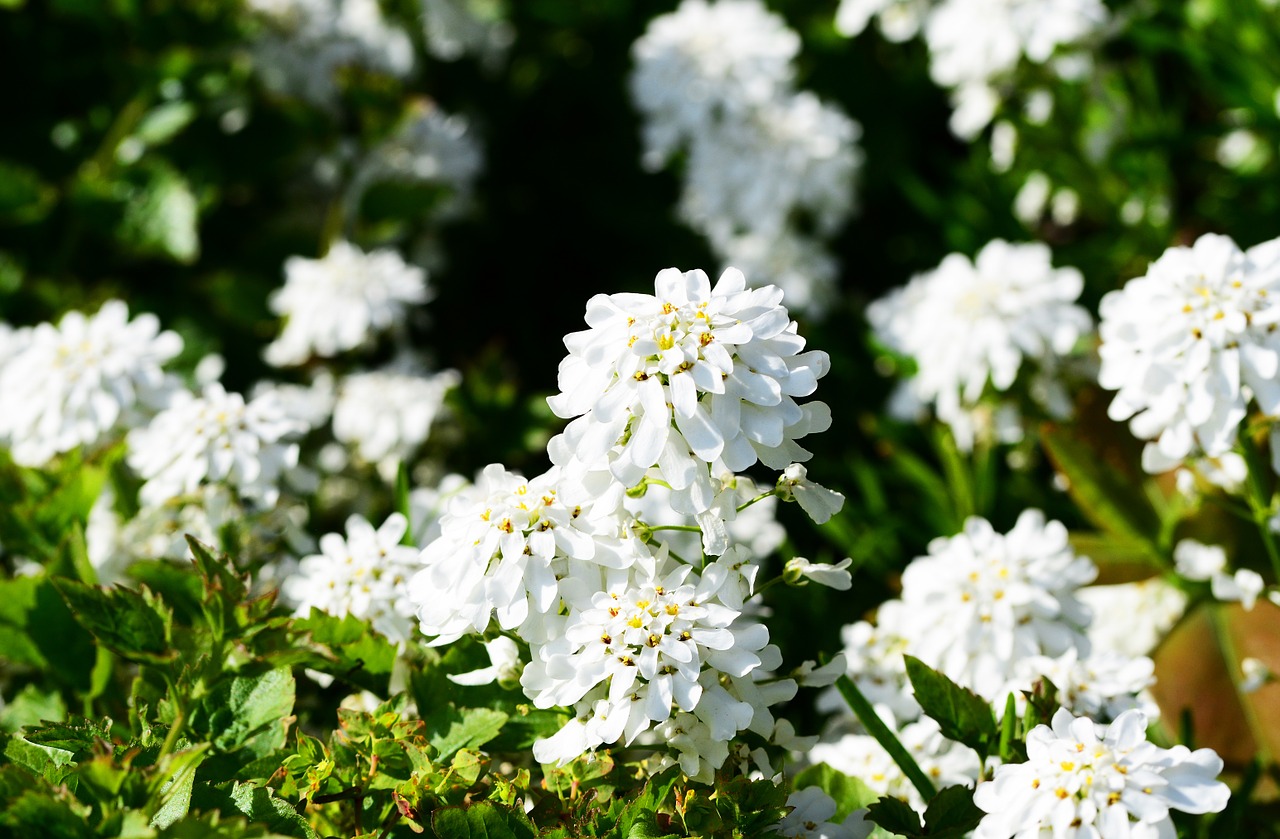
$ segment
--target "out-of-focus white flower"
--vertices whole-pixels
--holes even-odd
[[[1048,202],[1052,187],[1050,180],[1043,172],[1035,171],[1029,173],[1023,185],[1015,197],[1014,208],[1014,215],[1027,226],[1034,226],[1040,221]]]
[[[931,0],[842,0],[837,12],[835,23],[837,30],[842,34],[850,37],[858,35],[866,28],[872,17],[876,18],[881,33],[890,41],[901,42],[908,40],[917,34],[931,7]]]
[[[1241,490],[1248,475],[1246,462],[1240,454],[1232,451],[1215,458],[1198,458],[1190,460],[1176,472],[1176,482],[1179,492],[1189,498],[1194,498],[1197,493],[1197,480],[1230,494],[1235,494]]]
[[[1005,173],[1012,167],[1017,149],[1017,131],[1014,125],[1006,120],[1001,120],[995,124],[992,130],[990,142],[991,166],[996,173]]]
[[[446,677],[454,683],[469,686],[490,684],[496,682],[513,685],[518,684],[523,666],[518,647],[513,640],[505,636],[499,636],[491,641],[484,642],[484,646],[491,662],[490,666],[460,674],[451,674]]]
[[[978,784],[973,803],[987,813],[974,833],[975,839],[1000,839],[1038,835],[1059,825],[1076,825],[1076,831],[1098,836],[1174,836],[1170,809],[1196,814],[1221,811],[1227,804],[1230,789],[1216,779],[1223,767],[1222,760],[1210,748],[1191,751],[1182,745],[1164,750],[1146,741],[1147,718],[1139,711],[1127,711],[1108,727],[1060,708],[1051,724],[1038,726],[1027,737],[1028,762],[998,766],[992,781]]]
[[[249,8],[265,18],[270,27],[255,43],[253,53],[257,70],[267,87],[279,93],[298,97],[324,108],[336,107],[339,94],[337,74],[342,67],[354,66],[397,77],[407,76],[414,66],[413,45],[407,33],[384,18],[378,0],[249,0]]]
[[[1079,599],[1084,602],[1092,614],[1092,621],[1088,628],[1088,637],[1093,648],[1100,651],[1112,651],[1133,657],[1148,655],[1152,652],[1186,610],[1187,598],[1180,590],[1158,578],[1133,583],[1087,586],[1076,592]]]
[[[780,498],[785,501],[795,500],[816,524],[823,524],[830,520],[843,506],[845,498],[842,494],[826,488],[808,479],[806,467],[798,463],[792,463],[784,470],[777,483],[777,490]]]
[[[1101,302],[1100,385],[1117,392],[1108,410],[1111,419],[1128,422],[1135,437],[1149,441],[1143,450],[1143,467],[1150,473],[1166,471],[1197,454],[1218,457],[1232,449],[1250,394],[1264,413],[1280,414],[1280,338],[1272,330],[1280,321],[1280,307],[1274,302],[1280,291],[1280,239],[1242,252],[1229,237],[1206,233],[1190,247],[1171,248],[1149,267],[1147,274],[1104,296]]]
[[[802,557],[795,557],[787,562],[784,573],[788,581],[794,580],[794,584],[803,584],[803,581],[809,581],[841,591],[849,590],[852,586],[851,576],[848,569],[853,559],[847,558],[837,564],[819,563],[812,563]]]
[[[789,796],[785,805],[793,809],[774,827],[774,832],[786,837],[801,837],[805,839],[865,839],[876,826],[865,819],[865,809],[851,814],[839,824],[831,822],[837,811],[837,803],[819,787],[813,786],[792,792]]]
[[[451,499],[471,486],[471,482],[462,475],[451,473],[440,479],[436,487],[419,487],[412,490],[409,497],[410,532],[415,546],[424,547],[439,537],[441,532],[440,521],[446,512]]]
[[[959,254],[949,255],[936,270],[918,277],[869,306],[866,313],[879,339],[894,350],[917,360],[918,372],[907,384],[922,401],[934,404],[939,419],[960,428],[990,383],[998,392],[1011,388],[1026,358],[1036,363],[1044,377],[1052,379],[1054,369],[1092,325],[1088,313],[1075,303],[1083,287],[1082,275],[1074,268],[1053,269],[1050,250],[1042,244],[1010,244],[997,239],[984,247],[974,262]],[[961,445],[969,442],[956,435]]]
[[[842,627],[841,634],[848,675],[881,716],[902,723],[916,719],[921,713],[907,680],[903,655],[912,651],[907,635],[914,621],[900,600],[891,600],[881,605],[877,613],[875,624],[862,620]],[[820,694],[817,704],[819,711],[848,715],[848,705],[838,691],[832,690]]]
[[[288,416],[271,392],[247,403],[240,394],[226,392],[219,384],[210,384],[200,396],[183,392],[146,427],[133,430],[128,436],[128,463],[146,481],[139,494],[143,505],[159,505],[169,499],[193,493],[204,483],[223,484],[237,492],[240,497],[270,507],[275,505],[279,492],[278,483],[285,470],[297,465],[298,445],[288,440],[306,429],[304,424]]]
[[[390,472],[392,480],[397,465],[411,457],[428,438],[432,424],[443,408],[445,393],[461,381],[460,375],[452,370],[431,374],[417,372],[408,366],[393,366],[382,370],[350,375],[340,381],[333,416],[333,430],[335,438],[354,447],[359,456],[367,462],[379,465],[385,480]]]
[[[428,50],[435,58],[445,61],[454,61],[468,54],[477,55],[485,65],[493,66],[502,59],[515,37],[514,28],[501,16],[502,4],[483,0],[422,0],[423,26]]]
[[[320,538],[321,553],[303,558],[297,570],[284,581],[282,592],[285,599],[296,607],[296,615],[306,616],[313,607],[339,618],[349,614],[369,621],[375,629],[394,642],[405,643],[412,635],[415,623],[412,605],[407,598],[407,582],[418,566],[418,549],[399,544],[409,526],[405,517],[395,512],[377,530],[362,516],[351,516],[346,523],[346,538],[332,532]]]
[[[1216,158],[1219,164],[1229,169],[1244,169],[1252,162],[1261,156],[1264,161],[1269,152],[1255,131],[1241,128],[1229,132],[1219,139],[1216,151]]]
[[[1215,598],[1224,601],[1239,601],[1247,612],[1252,610],[1258,597],[1265,588],[1265,581],[1258,573],[1248,569],[1239,569],[1232,575],[1221,573],[1214,575],[1211,581],[1211,589]]]
[[[1276,678],[1272,670],[1263,662],[1256,658],[1248,657],[1241,660],[1241,670],[1243,678],[1240,683],[1240,691],[1247,694],[1255,692]]]
[[[135,426],[166,401],[174,391],[174,383],[163,373],[162,366],[180,352],[183,343],[176,333],[160,330],[158,319],[149,313],[129,320],[127,306],[119,300],[107,301],[93,317],[74,310],[64,315],[56,327],[48,322],[14,334],[0,373],[0,438],[8,442],[14,460],[24,466],[42,466],[55,456],[81,446],[96,446],[112,431]]]
[[[346,242],[335,242],[322,259],[288,258],[285,267],[286,283],[270,297],[271,310],[287,318],[282,335],[266,348],[265,357],[269,364],[280,366],[301,364],[314,355],[329,357],[368,344],[377,333],[402,325],[409,306],[426,302],[430,298],[423,269],[408,265],[395,251],[384,249],[367,253]]]
[[[1025,510],[1009,534],[999,535],[985,519],[969,518],[961,535],[931,541],[928,556],[915,559],[902,574],[902,602],[916,617],[917,625],[909,632],[910,652],[957,682],[985,696],[997,697],[1021,660],[1034,655],[1058,656],[1087,642],[1083,633],[1091,617],[1074,593],[1095,578],[1098,570],[1088,558],[1077,556],[1068,544],[1066,528],[1057,522],[1046,522],[1042,512]]]
[[[250,391],[250,399],[254,400],[269,393],[273,394],[272,398],[282,406],[286,415],[304,424],[311,431],[326,424],[332,416],[336,397],[334,379],[328,371],[320,371],[310,385],[302,385],[260,380]]]
[[[1205,581],[1222,572],[1226,567],[1226,553],[1220,546],[1207,545],[1191,539],[1184,539],[1179,541],[1174,550],[1174,558],[1177,572],[1188,580]]]
[[[824,665],[818,667],[816,662],[806,661],[792,673],[798,684],[807,687],[827,687],[833,684],[843,675],[847,673],[849,666],[843,653],[838,653],[831,661]]]
[[[829,426],[831,414],[823,402],[797,403],[796,399],[811,395],[830,364],[826,353],[805,348],[775,286],[748,291],[741,271],[727,269],[713,290],[705,272],[666,269],[655,278],[657,296],[638,294],[597,295],[588,303],[586,319],[591,328],[565,337],[569,355],[560,363],[560,394],[548,399],[554,414],[574,421],[548,445],[552,461],[578,472],[606,465],[623,486],[636,486],[653,466],[671,487],[674,508],[689,516],[709,511],[716,497],[711,475],[744,471],[758,460],[777,470],[811,456],[795,441]]]
[[[85,529],[86,553],[98,576],[99,584],[110,585],[127,581],[126,569],[135,561],[162,559],[183,560],[191,555],[186,539],[187,534],[211,546],[219,544],[218,532],[222,525],[235,519],[240,512],[230,503],[225,493],[209,492],[192,504],[168,504],[144,507],[131,519],[125,520],[116,512],[116,495],[108,483],[91,509]]]

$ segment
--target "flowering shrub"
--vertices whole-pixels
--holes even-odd
[[[666,3],[468,0],[220,0],[95,3],[0,1],[0,63],[18,80],[0,145],[0,837],[411,837],[1094,837],[1100,839],[1275,835],[1280,745],[1280,228],[1279,20],[1268,3],[1063,0],[670,0]]]

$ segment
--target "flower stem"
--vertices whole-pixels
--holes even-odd
[[[1276,581],[1280,583],[1280,549],[1276,542],[1276,535],[1272,531],[1269,524],[1271,516],[1271,493],[1267,479],[1269,471],[1253,439],[1247,434],[1240,434],[1240,446],[1247,465],[1246,496],[1253,519],[1267,552]]]
[[[836,687],[862,724],[889,754],[925,800],[930,801],[937,794],[937,789],[901,742],[878,715],[871,704],[847,675],[841,675],[836,682]]]

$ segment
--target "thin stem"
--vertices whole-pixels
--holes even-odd
[[[932,800],[937,793],[937,789],[901,742],[878,715],[871,704],[847,675],[841,675],[836,682],[836,687],[862,724],[888,753],[926,801]]]
[[[744,503],[736,508],[739,513],[751,506],[765,499],[773,496],[777,494],[776,488],[758,496]]]
[[[960,452],[949,430],[939,427],[936,432],[934,440],[943,468],[958,520],[963,521],[976,513],[970,466]]]
[[[1240,436],[1240,446],[1247,465],[1246,499],[1252,512],[1253,519],[1266,549],[1276,581],[1280,583],[1280,549],[1276,542],[1276,536],[1272,531],[1269,524],[1271,516],[1271,492],[1267,482],[1269,471],[1251,436],[1247,433]]]
[[[693,525],[654,525],[647,528],[655,533],[657,531],[670,530],[701,533],[701,529],[697,526]]]

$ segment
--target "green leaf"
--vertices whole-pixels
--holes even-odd
[[[0,580],[0,659],[5,659],[8,665],[24,665],[39,669],[54,676],[57,682],[80,692],[88,692],[91,688],[95,654],[94,639],[77,621],[47,576]]]
[[[368,622],[349,614],[339,618],[313,607],[308,618],[292,621],[291,630],[303,636],[309,635],[312,643],[321,646],[314,657],[305,661],[306,666],[341,679],[349,684],[383,697],[388,693],[391,673],[397,656],[396,647],[386,637],[372,629]]]
[[[484,800],[467,806],[438,808],[432,815],[431,827],[438,839],[532,839],[536,834],[534,827],[522,813]]]
[[[1157,562],[1160,553],[1157,548],[1161,526],[1159,515],[1149,502],[1137,477],[1125,479],[1126,469],[1115,461],[1120,455],[1099,450],[1076,429],[1069,429],[1064,426],[1046,425],[1042,430],[1041,439],[1046,451],[1056,467],[1068,479],[1068,491],[1084,513],[1094,524],[1111,534],[1122,537],[1132,544],[1143,546]]]
[[[960,839],[976,828],[985,813],[973,803],[973,789],[963,785],[955,785],[943,789],[928,803],[924,817],[927,835],[936,839]]]
[[[59,784],[74,772],[75,766],[72,752],[62,749],[30,742],[19,736],[0,734],[0,751],[7,760],[22,767],[54,784]]]
[[[141,183],[135,185],[130,198],[125,204],[118,232],[121,243],[140,255],[163,256],[185,264],[193,263],[199,254],[197,201],[186,179],[179,173],[168,166],[152,165],[146,169]]]
[[[864,808],[880,796],[858,778],[846,774],[826,764],[817,764],[809,767],[796,776],[792,787],[797,790],[816,785],[835,801],[838,808],[832,821],[841,822],[851,813]]]
[[[990,753],[990,746],[997,741],[998,734],[992,710],[987,701],[971,691],[956,684],[915,657],[907,655],[905,659],[907,674],[913,688],[914,695],[927,716],[939,723],[943,736],[969,746],[984,756]]]
[[[187,815],[190,808],[192,790],[197,770],[207,755],[208,743],[169,755],[164,760],[160,768],[161,777],[165,779],[153,797],[154,811],[149,823],[150,827],[161,829],[165,828]]]
[[[442,762],[459,750],[478,748],[496,737],[508,719],[508,715],[500,711],[486,708],[469,708],[453,714],[448,730],[430,738],[431,745],[437,750],[437,759]]]
[[[126,659],[141,663],[166,663],[178,655],[171,645],[172,612],[149,589],[142,587],[140,591],[124,588],[103,589],[65,578],[52,578],[53,583],[79,623],[103,644]]]
[[[17,694],[10,699],[0,711],[0,729],[13,734],[26,726],[35,726],[43,721],[57,722],[65,718],[67,710],[60,694],[56,691],[43,691],[35,684],[28,684]]]
[[[227,802],[254,822],[258,822],[275,832],[298,839],[318,839],[318,836],[305,819],[287,802],[275,796],[274,792],[269,788],[236,782],[226,796]]]
[[[0,223],[25,224],[40,221],[48,212],[56,201],[57,193],[54,188],[43,183],[38,174],[30,168],[8,161],[0,160]]]
[[[925,835],[919,816],[909,805],[899,799],[886,796],[869,805],[867,817],[885,830],[912,839],[918,839]]]
[[[169,141],[189,125],[196,115],[196,108],[188,102],[165,102],[155,107],[143,117],[132,134],[150,146],[156,146]]]
[[[111,719],[95,721],[83,718],[76,718],[64,723],[56,723],[28,729],[23,735],[26,740],[40,745],[63,750],[72,754],[74,760],[82,760],[90,755],[95,745],[101,742],[111,742]]]
[[[287,736],[287,719],[292,714],[295,698],[295,680],[289,668],[282,667],[252,676],[239,676],[223,681],[201,700],[193,711],[190,726],[193,732],[208,739],[219,752],[231,752],[253,741],[255,755],[283,747]],[[264,741],[254,740],[259,734],[268,734]]]

